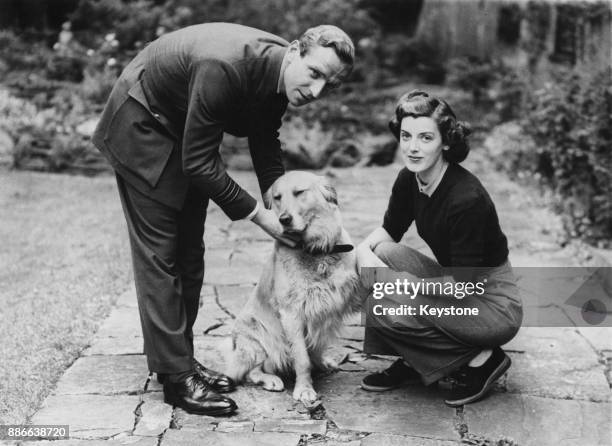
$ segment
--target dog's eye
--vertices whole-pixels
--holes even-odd
[[[273,198],[276,202],[277,201],[281,199],[281,194],[277,194],[273,196]]]
[[[295,190],[293,193],[295,197],[296,197],[300,195],[306,191],[304,190]]]

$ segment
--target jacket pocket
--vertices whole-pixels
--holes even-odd
[[[164,128],[154,119],[143,105],[129,95],[126,100],[120,105],[114,114],[107,129],[104,141],[110,153],[124,167],[147,182],[152,187],[156,186],[172,152],[175,146],[175,141],[166,133]]]

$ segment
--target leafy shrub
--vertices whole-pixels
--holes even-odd
[[[45,70],[46,62],[52,55],[53,51],[42,42],[29,42],[10,30],[0,30],[0,60],[12,71],[28,71]]]
[[[484,61],[469,57],[464,57],[460,58],[455,58],[449,61],[448,66],[447,81],[449,85],[463,89],[472,93],[473,99],[477,106],[489,100],[489,90],[493,85],[501,76],[505,69],[502,63],[497,61]]]
[[[81,43],[90,48],[100,46],[101,37],[115,32],[120,49],[133,49],[137,42],[148,42],[155,38],[158,24],[163,11],[161,6],[156,6],[153,1],[141,0],[134,1],[114,0],[80,0],[77,9],[71,14],[70,19]]]
[[[455,58],[448,63],[447,84],[452,87],[457,87],[471,94],[474,105],[494,113],[493,120],[497,122],[503,122],[510,121],[519,117],[524,107],[525,95],[527,91],[527,83],[530,76],[525,70],[521,70],[508,66],[501,60],[482,61],[474,58]]]
[[[10,135],[12,140],[16,142],[13,155],[13,167],[23,169],[59,172],[60,171],[77,171],[83,173],[91,173],[109,169],[108,165],[86,136],[77,131],[78,126],[91,117],[91,111],[87,102],[83,100],[76,87],[70,88],[65,87],[56,90],[54,95],[40,106],[31,101],[13,96],[6,90],[0,88],[0,127]]]
[[[382,66],[391,72],[397,74],[405,74],[418,77],[422,82],[433,84],[439,84],[443,82],[447,73],[441,59],[435,50],[423,40],[409,37],[403,34],[393,34],[386,36],[381,44],[382,49]]]
[[[581,236],[592,241],[612,238],[612,77],[608,69],[590,76],[562,70],[558,75],[556,81],[533,93],[522,126],[534,139],[538,148],[538,163],[532,166],[533,171],[540,173],[557,194],[560,210],[564,213],[566,225],[572,236]]]

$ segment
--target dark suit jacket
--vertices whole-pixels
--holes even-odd
[[[256,200],[229,177],[219,156],[219,148],[224,132],[248,137],[250,150],[262,193],[284,172],[278,133],[287,104],[287,97],[277,92],[282,61],[288,42],[272,34],[240,25],[221,23],[211,23],[191,26],[165,35],[150,44],[134,58],[124,70],[114,87],[93,137],[94,144],[104,153],[120,176],[137,189],[157,201],[177,209],[181,208],[190,184],[215,201],[232,220],[243,218],[255,208]]]

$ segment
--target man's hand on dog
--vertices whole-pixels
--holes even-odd
[[[300,234],[291,234],[284,232],[284,228],[279,221],[278,217],[274,211],[267,209],[260,205],[259,208],[252,221],[260,227],[267,233],[280,242],[290,247],[295,248],[300,240]]]

